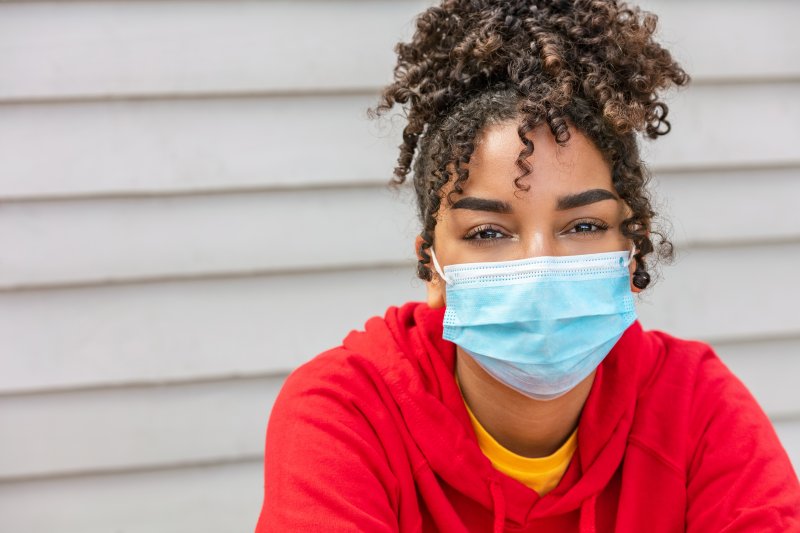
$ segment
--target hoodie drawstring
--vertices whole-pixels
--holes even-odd
[[[496,480],[493,480],[490,485],[494,514],[493,533],[503,533],[505,522],[505,499],[501,488],[499,484]]]
[[[583,502],[580,509],[579,529],[580,533],[596,533],[596,508],[597,494],[594,494]]]

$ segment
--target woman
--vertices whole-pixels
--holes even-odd
[[[670,131],[660,91],[689,82],[686,73],[653,38],[656,17],[612,0],[447,0],[420,15],[412,42],[399,44],[395,81],[384,90],[378,113],[403,105],[408,121],[395,174],[398,183],[412,173],[423,227],[416,242],[419,276],[426,281],[428,301],[391,309],[296,371],[288,379],[273,409],[267,434],[265,502],[256,531],[618,531],[629,532],[800,531],[800,486],[770,423],[751,395],[706,345],[643,329],[634,315],[633,294],[647,289],[653,255],[669,259],[672,246],[656,232],[636,135],[655,138]]]

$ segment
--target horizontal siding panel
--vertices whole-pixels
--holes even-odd
[[[0,71],[6,73],[0,81],[0,99],[104,98],[114,96],[279,91],[314,91],[377,87],[390,80],[394,44],[413,32],[413,17],[429,3],[416,1],[323,1],[216,2],[174,1],[150,2],[128,1],[100,2],[32,2],[0,4],[0,48],[5,52],[0,60]]]
[[[413,32],[413,17],[431,2],[385,1],[222,2],[32,2],[0,4],[0,48],[5,51],[0,62],[0,99],[99,97],[110,96],[347,89],[380,86],[391,78],[394,43]],[[664,36],[697,79],[718,78],[798,77],[800,70],[796,58],[800,52],[793,21],[800,19],[800,6],[790,0],[771,0],[758,3],[711,1],[688,3],[663,0],[647,4],[661,16]],[[749,50],[737,45],[742,34],[760,45]],[[714,21],[714,32],[708,32],[708,20]]]
[[[241,278],[9,293],[0,295],[0,338],[6,339],[5,353],[14,355],[0,358],[0,391],[9,392],[35,389],[144,382],[288,371],[323,350],[339,344],[350,329],[360,328],[371,315],[382,314],[389,305],[425,298],[421,282],[415,279],[413,264],[394,268]]]
[[[365,110],[377,102],[377,93],[356,95],[176,100],[0,106],[0,157],[5,163],[0,170],[0,196],[8,199],[53,196],[141,193],[275,187],[327,186],[348,183],[385,183],[390,179],[401,127],[392,128],[390,122],[369,122]]]
[[[9,203],[0,210],[0,251],[0,288],[25,287],[229,273],[275,272],[289,270],[339,268],[413,260],[413,238],[418,227],[410,190],[401,193],[381,187],[373,187],[151,198]],[[795,207],[800,169],[795,168],[665,175],[655,183],[661,210],[674,225],[676,242],[690,245],[800,240],[800,214]],[[760,195],[764,200],[754,201],[753,183],[759,183]]]
[[[254,529],[263,496],[263,470],[259,461],[237,464],[162,471],[0,484],[0,530],[4,533],[50,533],[54,531],[73,533],[213,533],[240,531],[245,532]]]
[[[777,433],[781,441],[789,456],[796,473],[800,476],[800,419],[794,419],[781,421],[774,424]]]
[[[283,382],[283,376],[191,384],[78,391],[47,394],[0,397],[0,434],[4,435],[0,460],[0,479],[136,469],[257,457],[262,453],[264,430],[269,412]],[[800,368],[796,355],[800,339],[782,342],[752,343],[746,347],[720,351],[723,358],[748,386],[771,418],[782,419],[800,418],[800,394],[794,382]]]
[[[54,104],[40,105],[25,104],[0,106],[0,198],[7,199],[81,195],[109,195],[352,184],[387,183],[394,166],[402,127],[402,120],[369,121],[365,110],[377,102],[377,92],[348,95],[326,95]],[[645,141],[644,153],[655,171],[722,167],[800,164],[795,140],[800,137],[800,83],[694,86],[671,97],[674,132],[655,142]]]
[[[653,142],[645,141],[642,152],[645,161],[658,170],[748,166],[773,166],[800,163],[800,154],[795,141],[800,137],[800,82],[782,83],[742,84],[697,86],[675,93],[669,101],[670,110],[669,117],[673,126],[671,133]]]
[[[797,208],[797,197],[800,192],[800,166],[784,168],[747,168],[686,172],[662,172],[655,175],[652,185],[655,209],[665,220],[672,233],[672,239],[676,244],[695,246],[796,240],[800,239],[800,212]]]
[[[0,397],[0,434],[4,435],[0,460],[0,481],[15,478],[141,468],[180,464],[206,463],[256,457],[262,454],[268,414],[283,382],[283,376],[274,377],[164,386],[120,388],[8,397]]]
[[[682,1],[666,0],[643,0],[632,2],[658,14],[660,27],[659,37],[696,80],[722,79],[783,78],[800,76],[800,64],[796,59],[800,51],[800,42],[794,21],[800,19],[800,4],[792,0],[770,0],[758,3],[723,0]],[[759,46],[742,46],[743,36],[747,36],[748,42],[758,42]],[[748,41],[752,37],[758,41]]]
[[[732,343],[718,342],[713,343],[715,351],[734,374],[740,378],[753,394],[770,417],[777,419],[800,418],[800,390],[796,385],[796,376],[800,375],[800,336],[788,338],[752,340]]]
[[[0,391],[8,392],[100,384],[190,379],[269,372],[284,373],[327,347],[337,345],[350,329],[359,328],[370,315],[381,314],[388,305],[424,299],[424,287],[414,276],[410,262],[407,267],[252,277],[6,293],[0,296],[0,338],[6,339],[4,350],[13,356],[0,359]],[[800,243],[699,249],[680,254],[676,265],[664,269],[663,278],[640,301],[639,310],[645,327],[659,328],[679,336],[724,341],[800,336],[800,327],[793,306],[800,298],[800,284],[783,284],[780,298],[774,298],[774,280],[792,279],[800,258]],[[42,334],[42,325],[47,324],[47,335]]]
[[[413,260],[413,216],[409,203],[386,189],[374,188],[207,196],[169,197],[150,199],[9,204],[0,211],[0,249],[11,250],[0,263],[0,287],[28,286],[44,284],[77,283],[224,272],[282,271],[303,268],[318,269]]]
[[[675,264],[663,270],[663,277],[640,300],[638,310],[644,324],[681,337],[702,339],[708,341],[743,340],[757,338],[795,336],[800,332],[800,323],[794,310],[795,304],[800,298],[800,285],[792,283],[780,283],[780,297],[776,297],[776,280],[791,280],[796,274],[796,266],[800,260],[800,243],[782,243],[745,246],[703,248],[678,251]]]

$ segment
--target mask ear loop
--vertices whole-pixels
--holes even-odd
[[[631,248],[629,256],[625,262],[624,261],[624,266],[629,266],[632,261],[633,261],[634,257],[638,251],[636,247],[635,243],[634,243]]]
[[[433,248],[429,248],[434,267],[438,275],[443,279],[446,284],[450,284],[450,280],[443,272],[436,258]]]

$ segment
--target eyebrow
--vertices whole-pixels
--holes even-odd
[[[617,201],[620,199],[613,193],[605,189],[591,189],[579,193],[563,196],[558,199],[556,209],[559,210],[566,210],[580,207],[604,200],[613,200]]]
[[[592,189],[577,193],[563,196],[558,199],[556,209],[559,210],[566,210],[584,206],[601,201],[608,200],[613,200],[617,201],[620,199],[613,193],[605,189]],[[474,197],[464,197],[455,202],[450,209],[463,209],[492,212],[504,214],[512,213],[512,208],[510,204],[504,201]]]
[[[464,197],[455,202],[451,207],[451,209],[466,209],[480,211],[485,211],[506,214],[512,211],[511,205],[506,202],[498,200],[478,198],[476,197]]]

